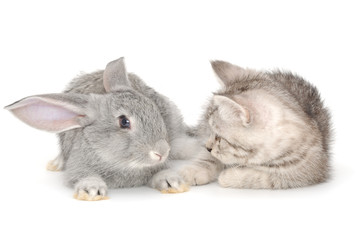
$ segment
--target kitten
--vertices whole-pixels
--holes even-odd
[[[298,76],[278,71],[274,72],[260,72],[241,68],[223,61],[215,61],[211,63],[224,88],[215,94],[206,113],[197,129],[193,131],[193,135],[197,135],[205,142],[208,137],[206,147],[209,152],[203,151],[191,165],[185,167],[180,171],[186,181],[192,185],[205,184],[218,178],[219,184],[224,187],[266,189],[282,189],[306,186],[326,181],[329,175],[330,114],[321,101],[319,93],[315,87]]]

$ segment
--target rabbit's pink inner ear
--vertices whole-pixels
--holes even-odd
[[[8,107],[8,108],[14,115],[27,124],[35,128],[51,132],[62,132],[71,129],[81,127],[77,121],[78,117],[84,117],[84,115],[81,115],[67,108],[65,104],[48,102],[40,98],[33,99],[26,99]]]

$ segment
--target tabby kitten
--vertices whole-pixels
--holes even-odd
[[[197,160],[180,171],[186,181],[191,185],[204,184],[214,180],[218,177],[219,184],[224,187],[266,189],[282,189],[306,186],[326,181],[329,174],[330,114],[324,106],[316,88],[298,76],[278,71],[274,72],[260,72],[241,68],[223,61],[212,61],[212,66],[221,81],[223,88],[219,92],[215,93],[207,112],[198,128],[194,134],[204,139],[209,138],[206,147],[210,154],[205,151],[200,153]]]

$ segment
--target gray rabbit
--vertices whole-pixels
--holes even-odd
[[[186,128],[179,110],[169,99],[153,90],[134,74],[127,73],[123,58],[107,63],[106,70],[83,75],[74,79],[64,93],[39,95],[27,97],[6,107],[17,117],[29,125],[38,129],[58,133],[61,151],[58,157],[48,165],[48,170],[64,170],[67,183],[75,188],[74,198],[81,200],[98,200],[107,199],[107,189],[140,186],[146,184],[163,192],[183,192],[188,190],[181,177],[169,168],[169,160],[190,158],[194,151],[194,139],[186,135]]]

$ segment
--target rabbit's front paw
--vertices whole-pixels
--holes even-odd
[[[175,171],[168,169],[159,172],[153,176],[148,185],[153,188],[157,189],[163,193],[180,193],[185,192],[189,190],[189,187],[183,180]]]
[[[75,185],[75,191],[74,198],[78,200],[90,201],[94,201],[110,199],[106,196],[107,190],[107,186],[105,182],[101,179],[97,177],[89,177],[81,180]]]

